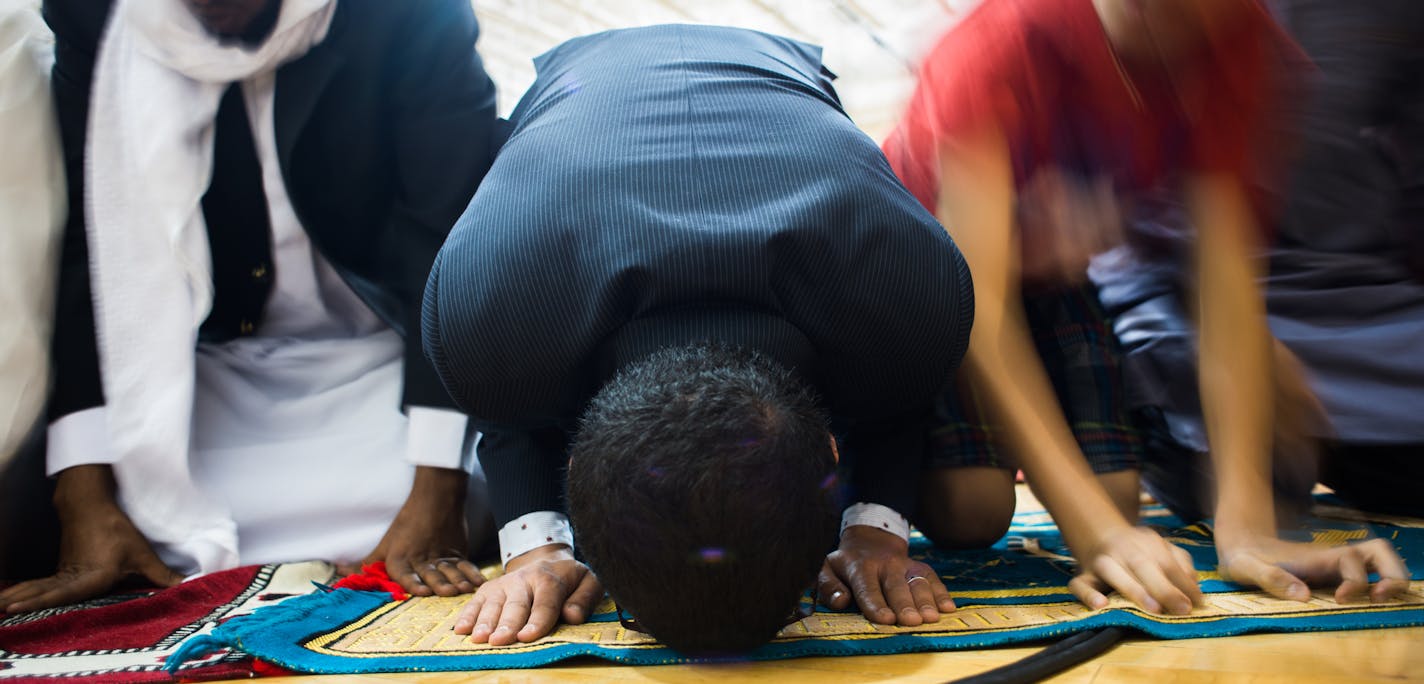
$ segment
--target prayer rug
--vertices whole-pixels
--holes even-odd
[[[0,615],[0,682],[88,682],[121,683],[246,678],[261,674],[265,665],[240,652],[219,651],[183,664],[171,673],[164,669],[165,662],[189,636],[205,634],[228,619],[314,591],[314,582],[331,583],[335,570],[325,562],[242,567],[198,577],[171,588],[116,594],[74,605],[12,616]]]
[[[1117,596],[1106,609],[1095,611],[1080,605],[1065,588],[1074,566],[1046,513],[1019,514],[1008,536],[992,549],[976,552],[940,553],[919,537],[912,542],[912,555],[935,566],[949,587],[960,609],[933,624],[910,628],[873,625],[855,612],[831,612],[821,608],[810,617],[788,626],[770,643],[749,654],[750,659],[916,652],[990,647],[1054,638],[1098,627],[1123,626],[1160,638],[1222,636],[1265,631],[1316,631],[1424,625],[1424,521],[1397,520],[1395,524],[1316,520],[1299,531],[1301,539],[1332,545],[1377,535],[1394,543],[1415,573],[1411,591],[1401,599],[1379,604],[1337,604],[1329,591],[1316,592],[1309,602],[1284,601],[1225,582],[1215,572],[1215,552],[1207,526],[1185,526],[1156,507],[1144,519],[1194,556],[1207,602],[1188,616],[1149,615]],[[562,625],[552,634],[533,643],[499,647],[471,643],[451,631],[456,612],[468,597],[432,597],[393,601],[388,593],[342,589],[301,597],[224,624],[211,634],[191,639],[173,660],[197,657],[215,648],[234,648],[293,671],[312,673],[350,673],[470,670],[535,667],[577,656],[592,656],[627,664],[669,664],[693,662],[643,634],[622,628],[607,600],[586,625]]]

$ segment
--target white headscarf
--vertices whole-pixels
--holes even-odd
[[[213,304],[211,262],[201,201],[211,179],[215,117],[227,85],[273,71],[304,54],[327,36],[336,0],[283,0],[275,28],[259,47],[221,43],[206,31],[182,0],[119,0],[115,5],[97,58],[89,113],[87,159],[87,225],[99,352],[107,407],[108,435],[122,506],[148,538],[192,559],[203,573],[238,563],[236,529],[226,511],[195,487],[188,462],[194,393],[196,332]]]

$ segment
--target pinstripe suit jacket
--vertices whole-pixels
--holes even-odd
[[[560,510],[566,436],[589,398],[617,368],[663,346],[713,339],[754,349],[794,367],[818,391],[842,434],[843,447],[856,455],[857,498],[908,511],[924,439],[920,419],[962,359],[972,317],[972,291],[965,263],[946,233],[898,182],[875,144],[844,115],[816,47],[752,31],[706,26],[660,26],[606,32],[569,41],[537,59],[538,78],[511,116],[512,132],[483,183],[438,256],[425,294],[425,349],[452,396],[488,432],[480,450],[499,524],[535,510]]]

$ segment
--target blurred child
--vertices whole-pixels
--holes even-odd
[[[1124,408],[1117,347],[1095,293],[1084,281],[1087,258],[1119,241],[1121,214],[1159,187],[1180,192],[1197,232],[1194,243],[1195,311],[1200,337],[1200,389],[1217,482],[1216,533],[1222,574],[1282,597],[1305,600],[1308,583],[1337,583],[1341,599],[1367,591],[1366,567],[1381,574],[1373,598],[1396,595],[1408,586],[1403,563],[1382,540],[1332,550],[1278,540],[1270,483],[1273,408],[1273,348],[1255,279],[1262,236],[1241,179],[1259,162],[1251,150],[1268,129],[1272,94],[1289,46],[1266,13],[1250,0],[988,0],[943,38],[924,62],[920,84],[903,122],[884,145],[888,158],[911,191],[937,215],[964,252],[974,274],[977,316],[957,396],[947,397],[938,468],[927,478],[919,524],[933,538],[953,544],[997,538],[1013,509],[1011,467],[1019,465],[1059,524],[1083,571],[1070,585],[1082,602],[1100,608],[1112,589],[1153,612],[1187,613],[1201,596],[1187,555],[1145,528],[1133,528],[1142,444]]]

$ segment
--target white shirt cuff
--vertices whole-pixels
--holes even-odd
[[[889,507],[872,503],[859,502],[848,507],[844,510],[840,530],[843,535],[847,527],[855,525],[870,526],[896,535],[908,542],[911,527],[905,517]]]
[[[108,447],[107,420],[107,407],[100,406],[68,414],[48,426],[46,451],[47,473],[51,477],[68,468],[81,465],[100,464],[112,464],[118,460],[117,454]]]
[[[571,526],[566,515],[551,511],[536,511],[519,517],[503,526],[499,531],[500,555],[503,564],[531,550],[551,544],[567,544],[572,551],[573,545],[573,535]]]
[[[407,408],[408,422],[406,460],[413,465],[452,469],[461,469],[469,473],[473,464],[473,448],[468,455],[464,451],[468,418],[465,414],[449,409],[415,406]]]

